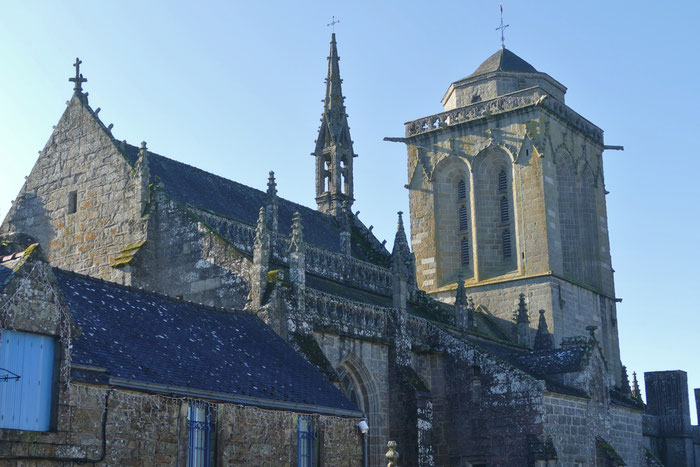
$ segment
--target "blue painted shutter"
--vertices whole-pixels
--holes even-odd
[[[19,380],[0,381],[0,428],[18,429],[36,431],[48,431],[50,427],[55,340],[51,337],[16,331],[2,330],[0,334],[0,368],[6,369],[20,376]],[[0,369],[0,377],[5,373]]]

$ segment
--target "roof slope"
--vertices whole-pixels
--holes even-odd
[[[58,282],[76,322],[83,332],[74,340],[73,363],[104,368],[110,377],[134,382],[176,387],[193,392],[211,392],[292,404],[305,404],[332,410],[358,411],[356,407],[338,390],[257,317],[249,314],[224,312],[97,280],[55,269]]]
[[[511,51],[505,48],[501,48],[495,53],[484,61],[472,74],[466,78],[469,78],[497,71],[531,73],[536,73],[537,71],[534,67]]]
[[[256,224],[260,208],[268,204],[267,193],[175,160],[165,157],[149,151],[149,169],[152,182],[156,182],[156,177],[162,183],[167,194],[182,205],[189,205],[252,225]],[[342,228],[333,216],[317,211],[282,198],[278,197],[278,215],[279,233],[289,236],[294,212],[301,213],[305,241],[313,245],[335,252],[341,252],[340,235]],[[374,238],[374,247],[354,233],[352,239],[353,246],[352,253],[355,258],[383,266],[387,265],[389,253],[383,248],[378,250],[380,243]],[[138,157],[139,148],[129,144],[117,143],[129,162],[133,165]],[[374,235],[353,215],[353,223],[366,235]],[[369,248],[378,251],[367,251]],[[225,236],[226,232],[219,232]]]

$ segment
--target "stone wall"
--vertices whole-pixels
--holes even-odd
[[[572,467],[580,463],[584,466],[591,459],[596,459],[596,437],[601,438],[612,446],[628,465],[642,465],[642,432],[641,411],[618,406],[603,405],[589,399],[553,393],[545,393],[542,399],[544,434],[552,438],[558,454],[558,465]]]
[[[196,213],[174,201],[158,190],[154,195],[149,224],[148,238],[132,265],[135,285],[172,296],[181,296],[186,300],[218,307],[243,309],[249,290],[249,272],[252,262],[248,253],[238,248],[215,232]]]
[[[144,239],[145,223],[142,218],[142,173],[139,167],[133,168],[119,151],[109,133],[79,97],[74,96],[45,146],[0,229],[2,233],[18,232],[33,236],[40,242],[50,262],[58,267],[118,282],[129,282],[124,272],[110,267],[111,263],[123,249]],[[73,201],[75,212],[69,213]]]
[[[196,401],[74,383],[64,396],[67,402],[58,415],[57,431],[47,433],[0,429],[0,462],[20,466],[18,457],[24,457],[22,465],[31,465],[32,457],[41,457],[45,460],[64,465],[80,465],[82,461],[104,458],[100,465],[126,466],[157,466],[186,465],[188,445],[187,405]],[[216,420],[212,446],[215,465],[258,465],[271,464],[294,465],[297,457],[297,421],[300,413],[268,410],[249,406],[207,402]],[[359,432],[355,425],[358,420],[329,416],[314,415],[314,430],[318,432],[321,460],[325,465],[352,466],[361,464],[362,448]],[[101,444],[105,439],[105,451]]]

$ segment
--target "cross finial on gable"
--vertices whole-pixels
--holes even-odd
[[[503,22],[503,11],[502,4],[500,4],[500,17],[501,15],[500,26],[495,30],[500,30],[501,32],[501,36],[502,48],[505,48],[504,41],[504,32],[505,28],[509,27],[509,25],[504,25]]]
[[[332,33],[334,33],[334,28],[335,24],[339,23],[341,21],[339,20],[335,20],[335,18],[336,17],[332,16],[332,21],[326,25],[329,26],[332,28]]]
[[[76,73],[74,78],[69,78],[69,81],[75,83],[74,90],[77,94],[82,92],[82,83],[87,82],[87,79],[83,77],[83,76],[80,72],[80,65],[83,62],[78,58],[76,58],[76,62],[72,65],[76,68]]]

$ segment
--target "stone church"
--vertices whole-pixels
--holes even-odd
[[[130,290],[142,289],[198,307],[213,307],[256,315],[343,393],[350,405],[336,402],[350,417],[362,413],[370,429],[363,436],[365,465],[384,465],[387,441],[396,440],[403,466],[584,466],[663,465],[693,465],[700,434],[690,423],[686,397],[675,423],[661,423],[666,413],[677,409],[664,398],[669,386],[682,396],[683,372],[647,374],[647,394],[657,394],[655,409],[646,412],[635,377],[632,388],[620,359],[613,271],[611,265],[603,172],[604,132],[565,104],[566,87],[504,47],[483,62],[472,74],[450,85],[441,101],[445,111],[406,123],[404,137],[386,138],[407,145],[410,237],[398,212],[396,235],[391,253],[352,212],[354,155],[342,90],[335,33],[331,38],[322,121],[315,144],[316,210],[279,197],[273,171],[264,190],[252,188],[158,154],[144,143],[137,147],[117,138],[90,106],[77,60],[73,95],[0,229],[6,255],[22,250],[38,242],[57,277],[74,273]],[[2,443],[14,440],[0,429]]]

